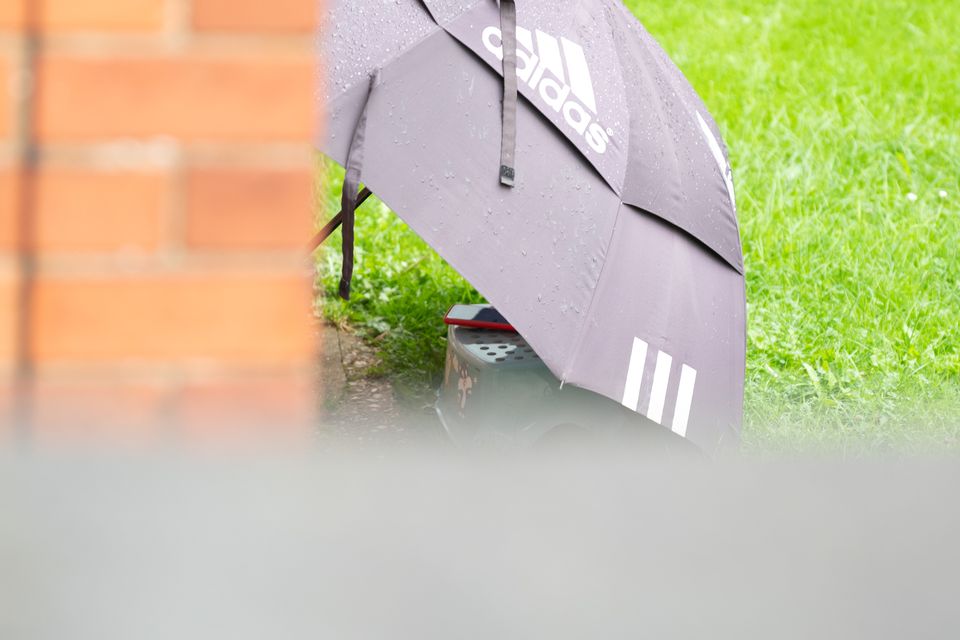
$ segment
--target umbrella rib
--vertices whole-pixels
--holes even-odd
[[[343,208],[314,236],[309,245],[309,252],[312,253],[316,251],[342,223],[344,214]],[[369,188],[365,187],[359,192],[356,200],[355,207],[362,205],[372,194]]]

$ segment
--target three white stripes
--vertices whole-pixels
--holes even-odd
[[[662,424],[673,361],[672,356],[662,351],[658,351],[654,371],[649,403],[645,411],[639,408],[641,388],[643,383],[646,366],[646,359],[649,346],[645,341],[639,338],[634,338],[624,391],[622,404],[630,409],[641,413],[658,424]],[[696,382],[697,371],[684,363],[681,368],[681,373],[671,429],[679,435],[685,436]]]

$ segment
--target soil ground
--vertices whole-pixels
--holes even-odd
[[[348,330],[327,324],[322,327],[321,343],[322,347],[321,364],[322,398],[319,437],[323,444],[356,448],[434,444],[446,445],[446,438],[429,402],[422,399],[401,401],[388,377],[374,373],[379,362],[375,351]]]

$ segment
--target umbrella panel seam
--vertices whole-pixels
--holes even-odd
[[[565,384],[568,376],[578,358],[583,341],[586,335],[592,312],[597,298],[600,285],[607,267],[609,253],[613,243],[616,231],[619,225],[625,203],[621,200],[618,204],[617,211],[608,239],[604,246],[604,258],[595,282],[583,321],[577,333],[571,354],[563,369],[563,374],[561,378],[561,384]]]

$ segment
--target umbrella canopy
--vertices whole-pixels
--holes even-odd
[[[742,410],[745,345],[745,298],[742,260],[731,171],[718,129],[700,99],[662,50],[618,0],[516,0],[482,0],[340,0],[331,9],[323,41],[327,78],[320,95],[328,118],[318,148],[347,168],[344,193],[345,250],[351,251],[353,208],[361,179],[509,319],[562,382],[609,397],[710,451],[738,441]],[[344,295],[348,296],[351,256],[346,254]]]

